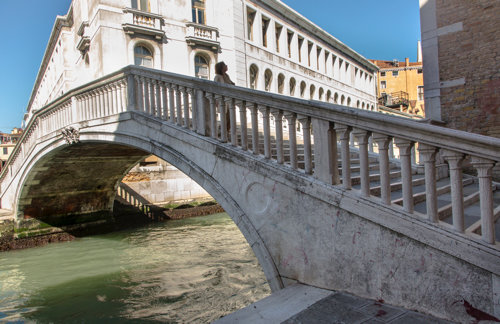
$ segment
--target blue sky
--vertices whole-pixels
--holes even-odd
[[[417,42],[420,37],[419,5],[417,0],[353,0],[349,1],[331,0],[284,0],[282,1],[368,59],[392,60],[396,58],[403,61],[406,56],[412,61],[416,61]],[[24,0],[22,1],[2,1],[2,10],[0,10],[0,28],[3,45],[0,54],[1,67],[0,72],[0,132],[9,132],[15,127],[20,127],[22,120],[56,16],[66,14],[72,0]]]

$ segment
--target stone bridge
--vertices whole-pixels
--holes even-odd
[[[500,157],[500,140],[447,129],[387,115],[320,102],[301,100],[140,67],[130,66],[67,93],[34,113],[21,140],[1,174],[1,208],[12,210],[15,217],[17,236],[42,234],[54,228],[70,229],[73,225],[90,226],[112,221],[112,206],[120,181],[130,168],[146,156],[153,154],[167,161],[191,177],[214,197],[232,218],[254,250],[273,291],[277,291],[298,281],[316,287],[346,292],[423,312],[441,318],[464,322],[471,319],[460,300],[466,300],[476,309],[500,317],[500,245],[495,239],[495,224],[499,211],[491,170]],[[462,175],[462,164],[478,172],[478,178]],[[411,150],[417,142],[420,166],[412,163]],[[398,161],[390,156],[392,139],[401,153]],[[350,146],[351,134],[357,138],[356,147]],[[302,137],[296,135],[297,121],[302,129]],[[444,159],[448,162],[450,173],[441,163]],[[371,152],[374,142],[379,153]],[[229,121],[223,111],[227,106]]]

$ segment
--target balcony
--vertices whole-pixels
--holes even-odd
[[[164,20],[162,16],[157,14],[152,13],[130,8],[126,8],[122,10],[125,14],[125,23],[122,24],[125,33],[130,35],[139,34],[154,36],[157,40],[161,40],[165,33],[161,28],[164,24]]]
[[[203,46],[211,48],[214,51],[218,52],[220,48],[220,43],[218,40],[219,36],[219,32],[217,28],[190,22],[185,24],[188,28],[187,32],[186,41],[189,46]]]
[[[378,100],[380,105],[391,108],[399,108],[402,106],[408,107],[409,105],[409,97],[408,93],[401,91],[399,92],[395,92],[388,94],[383,94]]]

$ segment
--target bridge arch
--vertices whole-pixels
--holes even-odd
[[[121,168],[117,168],[116,173],[109,178],[115,178],[113,189],[113,194],[109,199],[107,207],[111,211],[118,186],[125,174],[138,162],[145,156],[155,155],[171,164],[190,177],[208,192],[224,209],[235,223],[253,250],[258,259],[272,291],[274,292],[283,288],[283,284],[274,261],[268,249],[251,221],[232,196],[220,185],[218,181],[195,162],[191,160],[172,147],[163,143],[151,141],[151,139],[137,134],[118,134],[112,131],[103,131],[86,135],[82,134],[80,143],[69,145],[62,139],[58,137],[49,142],[45,142],[39,153],[32,157],[30,162],[20,177],[20,185],[16,193],[15,200],[18,207],[17,214],[20,215],[24,213],[29,203],[25,197],[30,187],[36,186],[38,182],[34,175],[46,172],[45,162],[56,157],[65,158],[61,156],[82,147],[83,151],[95,148],[99,146],[106,146],[105,149],[117,149],[127,152],[132,153]]]

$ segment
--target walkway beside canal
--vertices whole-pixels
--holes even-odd
[[[348,294],[321,289],[296,283],[240,310],[228,315],[212,324],[333,324],[377,324],[381,323],[404,324],[430,323],[435,324],[446,324],[450,322],[401,308],[385,305],[382,300],[376,301],[361,298]]]

